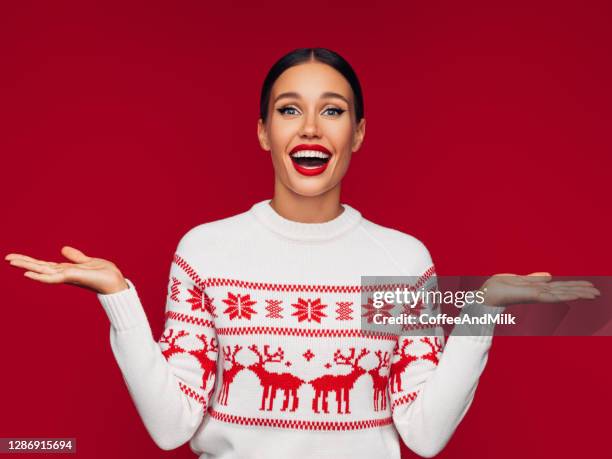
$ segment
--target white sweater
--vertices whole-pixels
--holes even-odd
[[[492,343],[492,325],[479,336],[460,336],[453,332],[446,340],[441,329],[432,330],[431,340],[369,333],[361,329],[361,276],[418,276],[424,281],[435,279],[435,270],[428,249],[414,236],[370,222],[348,204],[337,218],[324,223],[300,223],[283,218],[264,199],[241,214],[195,226],[180,239],[170,269],[163,335],[155,340],[134,284],[128,279],[129,289],[98,297],[109,318],[111,347],[135,405],[152,439],[161,448],[168,451],[187,443],[200,458],[272,459],[323,458],[400,458],[400,439],[419,456],[432,457],[445,446],[471,404]],[[496,315],[505,308],[474,304],[463,308],[462,314],[488,312]]]

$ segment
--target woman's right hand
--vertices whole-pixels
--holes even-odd
[[[105,259],[89,257],[77,249],[69,246],[64,246],[61,250],[62,255],[72,262],[57,263],[39,260],[22,254],[11,253],[5,256],[5,260],[9,261],[12,266],[26,269],[25,276],[31,279],[50,284],[65,283],[88,289],[100,294],[111,294],[130,288],[118,267],[113,263]]]

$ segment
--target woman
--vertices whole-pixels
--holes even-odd
[[[437,326],[421,338],[364,332],[361,328],[361,276],[416,276],[418,285],[435,286],[435,269],[427,248],[413,236],[365,220],[359,211],[340,201],[341,181],[347,171],[352,154],[360,149],[366,132],[361,85],[350,65],[339,55],[325,48],[296,49],[274,63],[262,88],[258,134],[261,147],[270,152],[276,176],[273,199],[257,202],[244,213],[193,227],[180,240],[170,269],[165,329],[158,342],[154,339],[135,287],[111,261],[87,256],[75,248],[64,246],[61,253],[72,262],[53,263],[17,254],[5,256],[13,266],[27,269],[26,276],[39,282],[72,284],[95,291],[111,322],[111,347],[142,420],[157,446],[168,451],[188,442],[199,457],[248,458],[400,458],[400,439],[414,452],[427,458],[436,455],[446,444],[470,406],[492,342],[492,325],[468,335],[453,332],[446,341]],[[551,282],[549,273],[535,273],[529,276],[495,275],[483,285],[484,303],[467,305],[460,314],[499,314],[507,305],[524,302],[552,302],[595,297],[599,292],[588,282]]]

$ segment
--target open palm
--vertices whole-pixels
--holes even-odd
[[[105,259],[90,257],[79,250],[69,246],[64,246],[60,252],[72,262],[53,262],[40,260],[21,254],[11,253],[5,256],[5,260],[15,267],[27,269],[24,276],[40,282],[53,284],[64,283],[70,284],[104,294],[114,293],[123,289],[128,288],[128,284],[115,264]]]
[[[483,285],[480,290],[485,292],[484,304],[495,306],[506,306],[521,303],[550,303],[570,301],[582,298],[593,299],[600,295],[600,291],[589,281],[557,281],[551,282],[552,276],[547,272],[536,272],[525,276],[507,273],[503,274],[497,274],[489,278]]]

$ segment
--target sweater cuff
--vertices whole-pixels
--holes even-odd
[[[149,324],[134,284],[127,277],[125,280],[129,287],[126,289],[110,294],[97,294],[98,299],[102,305],[109,319],[112,326],[117,330],[126,330]]]

